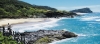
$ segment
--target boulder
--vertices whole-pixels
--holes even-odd
[[[67,32],[65,32],[61,35],[67,38],[76,37],[77,37],[77,35],[71,32],[65,31]]]

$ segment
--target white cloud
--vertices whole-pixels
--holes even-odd
[[[71,10],[83,8],[88,7],[89,8],[94,12],[100,12],[100,5],[91,5],[89,6],[82,6],[70,7],[56,7],[57,9],[62,10]]]

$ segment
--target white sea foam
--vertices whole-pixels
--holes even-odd
[[[90,14],[88,13],[77,13],[75,14],[81,15]]]
[[[60,40],[58,41],[54,41],[51,43],[48,44],[54,44],[61,43],[67,41],[77,42],[78,38],[76,39],[71,38],[67,38],[67,39]],[[89,36],[87,37],[92,36],[100,36],[100,34],[76,34],[80,37],[86,37]],[[80,39],[80,38],[79,37],[79,39]]]
[[[100,18],[100,17],[96,17],[98,16],[94,17],[84,17],[79,20],[83,21],[94,21]]]
[[[68,31],[67,29],[63,29],[61,30]]]
[[[100,34],[76,34],[79,36],[100,36]]]
[[[100,19],[96,19],[96,21],[100,21]]]
[[[56,22],[62,19],[53,19],[47,22],[43,22],[35,23],[31,24],[33,23],[29,24],[26,24],[28,23],[21,25],[13,26],[12,29],[13,27],[14,31],[24,32],[25,31],[31,31],[36,30],[49,28],[54,27],[59,25],[56,23]]]
[[[85,34],[76,34],[79,36],[88,36]]]
[[[62,19],[69,19],[66,17],[61,17],[63,18],[59,18]]]
[[[96,22],[86,22],[89,23],[98,23]]]
[[[66,41],[73,39],[74,38],[69,38],[61,40],[57,41],[54,41],[51,43],[48,44],[55,44],[60,43]]]

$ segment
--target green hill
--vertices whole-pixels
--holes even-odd
[[[48,7],[50,6],[46,6],[32,5],[31,4],[18,0],[0,0],[0,18],[22,18],[35,17],[33,16],[40,17],[49,17],[45,15],[47,14],[45,13],[51,12],[49,11],[54,12],[58,12],[58,10],[54,8]],[[60,12],[59,11],[59,13],[60,13]],[[65,12],[64,11],[64,13],[65,13]],[[66,11],[66,13],[67,13],[67,12]],[[58,15],[59,15],[59,14],[58,13]]]

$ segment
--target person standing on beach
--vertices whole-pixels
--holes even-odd
[[[8,28],[9,34],[12,35],[12,31],[11,26],[8,22],[8,26],[7,24]]]

